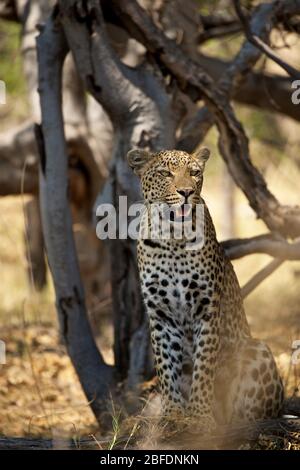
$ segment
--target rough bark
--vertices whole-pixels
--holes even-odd
[[[278,238],[269,233],[265,235],[260,235],[255,237],[242,239],[233,239],[222,242],[222,245],[226,252],[227,256],[231,259],[236,259],[250,254],[259,253],[269,254],[271,256],[291,261],[300,259],[300,242],[298,237],[294,243],[289,243],[282,238]]]
[[[55,288],[57,309],[62,331],[68,352],[88,400],[97,419],[107,407],[107,401],[110,397],[110,388],[113,382],[113,371],[111,367],[106,365],[95,343],[87,317],[84,294],[80,276],[73,235],[71,215],[67,194],[68,190],[67,173],[68,166],[67,151],[64,132],[61,97],[62,89],[62,68],[68,49],[54,11],[37,40],[39,75],[39,90],[41,103],[42,131],[44,149],[41,149],[40,184],[41,209],[44,235],[48,259],[53,278]]]
[[[222,14],[198,16],[194,14],[194,2],[190,0],[188,5],[180,0],[176,2],[159,2],[155,3],[144,0],[145,5],[149,6],[149,12],[166,31],[169,36],[175,37],[179,44],[184,45],[188,52],[198,56],[199,63],[214,80],[218,80],[224,73],[231,62],[215,57],[209,57],[198,53],[197,43],[215,37],[219,37],[223,35],[230,35],[242,28],[239,22],[227,15]],[[243,84],[233,93],[233,97],[236,101],[254,106],[263,109],[279,112],[300,121],[300,109],[292,103],[290,98],[291,92],[290,79],[279,75],[272,75],[251,71],[247,75]],[[8,0],[1,6],[0,17],[4,19],[12,19],[19,22],[23,12],[23,6],[16,9],[14,1]],[[291,31],[297,31],[294,19],[279,16],[279,20]],[[113,40],[117,32],[115,28],[110,35]],[[175,25],[171,23],[175,14]],[[18,9],[20,13],[10,14]],[[31,63],[34,71],[34,62]],[[101,109],[98,105],[97,110]]]
[[[34,197],[26,203],[24,210],[24,215],[26,223],[25,234],[25,241],[27,265],[28,278],[30,281],[30,285],[33,290],[37,289],[39,291],[45,287],[46,283],[46,265],[44,251],[44,241],[41,223],[39,201],[37,197]]]

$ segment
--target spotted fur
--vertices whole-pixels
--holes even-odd
[[[217,423],[247,422],[263,418],[275,417],[280,414],[283,401],[283,388],[272,353],[265,344],[252,338],[244,311],[239,284],[232,265],[217,240],[214,226],[207,207],[201,196],[204,166],[209,156],[209,149],[203,148],[197,153],[192,155],[179,151],[163,151],[152,155],[146,151],[134,150],[128,153],[129,163],[141,179],[143,194],[147,205],[158,201],[177,207],[184,203],[193,204],[193,225],[195,221],[195,204],[203,204],[205,217],[203,247],[197,251],[186,250],[187,239],[139,239],[138,244],[138,260],[142,292],[150,322],[152,343],[163,402],[163,414],[169,416],[186,416],[203,425],[206,430],[213,429]]]

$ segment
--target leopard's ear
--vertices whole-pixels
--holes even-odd
[[[129,164],[131,168],[133,168],[135,173],[140,176],[142,174],[145,164],[149,161],[152,156],[152,154],[146,150],[138,149],[131,149],[127,154],[127,159]]]
[[[200,147],[197,151],[192,154],[193,157],[198,160],[198,161],[204,169],[205,164],[209,158],[210,154],[210,150],[206,147]]]

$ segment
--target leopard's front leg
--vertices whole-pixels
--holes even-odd
[[[148,303],[148,313],[150,318],[151,336],[156,368],[159,380],[162,402],[162,415],[168,418],[175,418],[182,417],[184,413],[184,400],[181,391],[182,364],[183,356],[182,348],[183,340],[183,332],[180,327],[170,315],[154,305],[150,302],[151,308]]]
[[[196,433],[201,429],[207,432],[212,431],[215,427],[215,422],[213,414],[214,390],[215,375],[220,347],[220,296],[219,289],[216,287],[214,294],[209,297],[204,295],[200,301],[194,315],[192,327],[193,331],[193,366],[192,383],[188,407],[188,414],[194,423],[191,427]]]

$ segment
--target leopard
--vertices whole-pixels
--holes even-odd
[[[152,349],[160,390],[162,407],[161,414],[166,419],[188,419],[190,428],[199,432],[213,432],[217,426],[238,423],[249,423],[263,419],[276,418],[282,414],[284,395],[283,384],[271,350],[263,341],[252,337],[244,308],[240,286],[232,264],[223,247],[217,240],[215,227],[202,194],[203,173],[211,151],[206,147],[201,147],[193,153],[177,150],[162,150],[158,152],[151,152],[145,149],[135,148],[127,153],[128,163],[140,180],[147,218],[148,229],[137,239],[137,259],[142,297],[149,320]],[[171,227],[168,237],[158,236],[158,231],[151,232],[152,213],[149,208],[158,203],[171,210],[164,211]],[[201,228],[197,243],[189,235],[176,236],[174,228],[180,223],[184,224],[189,221],[193,236],[198,224]],[[197,216],[197,210],[200,206],[202,217]],[[145,217],[140,224],[145,228]]]

